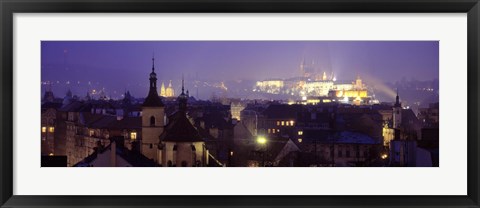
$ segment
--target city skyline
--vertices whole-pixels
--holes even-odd
[[[120,98],[126,89],[136,97],[146,97],[145,79],[141,74],[151,69],[151,59],[154,55],[159,81],[167,84],[171,79],[175,90],[179,91],[181,76],[185,76],[187,88],[195,95],[195,87],[193,81],[212,81],[209,85],[218,82],[238,82],[257,81],[275,78],[284,79],[299,76],[299,67],[303,60],[310,64],[314,61],[315,69],[321,72],[334,73],[339,80],[354,80],[356,76],[360,76],[368,82],[394,82],[402,79],[431,80],[438,79],[438,41],[432,41],[149,41],[42,41],[42,83],[51,82],[53,91],[62,97],[68,88],[82,97],[88,90],[105,88],[112,97]],[[201,89],[199,98],[208,99],[213,92]]]
[[[41,147],[42,167],[370,167],[439,167],[439,112],[438,41],[410,42],[359,42],[311,41],[307,42],[289,41],[240,41],[124,42],[42,42],[42,50]],[[52,87],[66,91],[65,96],[56,96]],[[63,55],[63,64],[58,62],[58,52]],[[146,47],[152,48],[152,53],[148,56]],[[181,80],[180,86],[171,80]],[[318,58],[312,57],[307,54],[316,54]]]

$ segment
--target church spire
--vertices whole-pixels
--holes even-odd
[[[184,94],[184,76],[182,73],[182,94]]]
[[[179,104],[179,110],[183,112],[186,112],[187,106],[188,97],[187,96],[184,91],[184,78],[182,74],[182,91],[178,98]]]
[[[149,77],[150,84],[148,96],[147,96],[143,105],[144,106],[151,106],[149,107],[158,106],[164,106],[158,95],[156,86],[157,80],[156,74],[154,70],[155,69],[154,64],[154,55],[152,58],[152,71],[150,74],[150,79]]]
[[[396,90],[396,98],[395,107],[401,107],[400,100],[399,102],[398,88]]]
[[[154,73],[155,68],[154,64],[155,64],[154,58],[152,56],[152,73]]]
[[[155,57],[154,59],[155,55],[153,51],[152,58],[152,73],[154,73],[155,67]]]

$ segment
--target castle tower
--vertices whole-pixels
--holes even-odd
[[[357,76],[355,83],[355,87],[358,91],[359,90],[363,89],[362,79],[361,81],[360,76]]]
[[[401,115],[402,107],[400,101],[399,102],[398,87],[397,90],[396,101],[393,108],[393,128],[395,129],[399,129],[401,125],[401,123],[402,113]]]
[[[157,79],[154,66],[154,58],[152,58],[152,71],[150,74],[150,86],[148,95],[145,100],[142,106],[142,140],[140,144],[142,154],[148,158],[152,159],[157,162],[158,157],[157,152],[159,140],[159,136],[163,133],[164,129],[164,116],[165,114],[164,109],[164,105],[158,95],[156,83]]]

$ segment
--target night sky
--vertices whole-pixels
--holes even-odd
[[[102,88],[111,94],[120,94],[129,89],[135,97],[145,97],[148,90],[148,76],[152,67],[152,54],[155,58],[155,66],[160,85],[163,80],[166,85],[170,79],[178,92],[183,73],[188,87],[193,88],[189,84],[189,80],[216,81],[231,81],[248,80],[257,81],[270,78],[287,78],[299,76],[299,66],[303,58],[308,63],[314,62],[319,71],[334,72],[338,80],[352,80],[358,75],[365,78],[368,85],[368,79],[385,82],[393,82],[403,79],[430,80],[439,78],[439,45],[437,41],[150,41],[43,41],[41,47],[42,82],[52,81],[54,93],[62,98],[68,87],[75,94],[85,95],[88,90]]]

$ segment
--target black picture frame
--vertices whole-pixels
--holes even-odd
[[[227,1],[213,0],[87,0],[83,1],[51,0],[0,0],[1,18],[1,50],[0,54],[1,72],[0,97],[1,138],[0,147],[0,201],[1,207],[152,207],[224,207],[228,206],[243,207],[370,207],[374,206],[389,207],[417,207],[421,206],[436,207],[480,207],[479,176],[479,132],[478,128],[479,106],[479,48],[479,22],[480,5],[478,0],[411,0],[407,1],[395,0],[270,0],[231,0]],[[175,13],[200,12],[227,13],[315,13],[319,12],[340,13],[467,13],[468,37],[468,147],[468,195],[464,196],[302,196],[25,196],[13,195],[13,133],[13,111],[15,107],[13,101],[13,26],[13,14],[18,13],[118,13],[152,13],[156,12]]]

